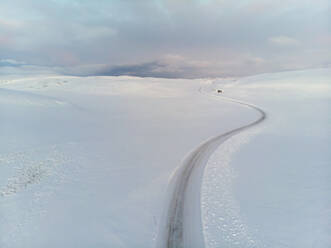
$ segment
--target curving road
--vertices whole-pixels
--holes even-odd
[[[260,116],[257,120],[240,127],[219,135],[208,140],[192,151],[181,167],[177,170],[172,183],[174,186],[168,209],[163,227],[159,236],[159,242],[158,246],[161,248],[187,248],[200,247],[204,246],[203,240],[202,227],[199,227],[198,233],[195,228],[189,228],[189,230],[185,229],[187,225],[185,225],[186,219],[184,213],[187,209],[187,206],[191,207],[190,205],[186,205],[185,198],[186,197],[191,176],[194,170],[203,169],[212,153],[216,150],[217,147],[233,136],[245,130],[257,125],[266,119],[266,113],[261,109],[255,105],[222,96],[223,99],[248,107],[258,112]],[[200,239],[200,242],[190,243],[190,237],[194,237],[195,240]],[[199,92],[203,93],[201,87]]]

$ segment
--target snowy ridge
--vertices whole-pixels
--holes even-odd
[[[7,104],[25,106],[51,107],[63,106],[67,104],[67,103],[59,99],[51,97],[46,97],[39,94],[38,94],[16,90],[6,89],[1,88],[0,91],[0,104]]]

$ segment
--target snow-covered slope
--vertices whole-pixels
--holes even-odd
[[[0,91],[1,99],[0,111],[1,121],[0,136],[1,158],[0,237],[1,247],[152,247],[164,209],[168,181],[176,167],[181,165],[182,159],[194,148],[209,137],[231,129],[234,123],[238,126],[255,118],[254,113],[243,111],[241,107],[225,102],[221,105],[216,101],[201,95],[198,90],[203,81],[146,79],[123,77],[92,77],[86,78],[64,77],[38,77],[2,82]]]
[[[205,172],[203,185],[202,208],[207,247],[319,247],[324,248],[331,247],[331,179],[331,158],[330,154],[331,138],[331,70],[327,69],[269,74],[245,78],[236,81],[224,80],[217,80],[210,88],[223,88],[227,96],[254,103],[263,108],[268,114],[268,118],[259,129],[252,130],[234,137],[216,151],[211,158]]]
[[[49,247],[155,247],[162,236],[163,217],[170,199],[168,187],[175,170],[182,165],[185,158],[201,144],[211,138],[248,124],[259,118],[260,113],[242,105],[229,101],[227,96],[257,105],[268,112],[268,120],[263,124],[234,136],[221,145],[211,157],[204,172],[201,201],[201,212],[186,213],[194,230],[202,233],[207,247],[327,247],[331,244],[327,232],[330,226],[330,184],[327,179],[330,174],[330,159],[327,149],[330,144],[329,126],[330,122],[330,70],[309,71],[262,75],[238,80],[181,80],[123,77],[90,77],[42,76],[31,78],[0,79],[0,247],[9,248],[28,247],[40,248]],[[186,201],[199,201],[202,168],[192,175]],[[223,97],[215,93],[216,88],[224,89]],[[193,240],[198,237],[188,236]]]

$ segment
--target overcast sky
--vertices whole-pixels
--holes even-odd
[[[331,0],[156,0],[0,0],[0,74],[11,73],[18,71],[50,71],[81,75],[127,75],[173,77],[200,77],[239,76],[259,73],[331,66]]]

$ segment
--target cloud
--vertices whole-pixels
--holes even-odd
[[[138,64],[122,65],[117,66],[113,66],[105,70],[102,70],[96,74],[99,75],[108,75],[113,76],[126,75],[144,77],[154,77],[175,78],[181,76],[185,76],[182,74],[180,74],[176,71],[172,70],[168,70],[166,64],[163,64],[157,61],[152,62]]]
[[[273,45],[280,46],[297,46],[301,43],[299,41],[293,38],[286,36],[275,36],[277,37],[273,37],[269,38],[269,42]]]
[[[20,67],[24,65],[26,64],[24,62],[18,61],[11,59],[0,59],[0,67]]]
[[[154,61],[150,62],[136,64],[132,64],[113,66],[97,71],[94,75],[113,76],[126,75],[142,77],[151,77],[172,78],[193,78],[202,77],[206,76],[201,69],[196,66],[184,64],[179,65],[177,64],[170,64],[163,61]]]
[[[57,73],[61,70],[58,68],[47,67],[28,65],[23,65],[19,66],[0,66],[0,74],[1,76],[12,75],[40,75],[40,74],[44,75],[45,74],[50,75],[59,74]]]
[[[156,0],[123,1],[113,0],[58,0],[54,1],[34,0],[0,0],[0,59],[10,58],[19,61],[24,61],[28,65],[51,68],[66,73],[88,74],[102,71],[109,74],[162,75],[187,77],[239,75],[282,70],[286,63],[286,68],[317,67],[325,64],[331,58],[326,58],[325,52],[330,49],[330,43],[320,38],[330,36],[329,24],[331,15],[327,0],[290,0],[278,1],[266,0],[236,1],[224,0],[192,1]]]
[[[224,61],[215,61],[193,60],[189,58],[173,54],[169,54],[158,60],[147,62],[132,64],[126,64],[113,66],[101,65],[98,67],[89,67],[90,75],[114,76],[125,75],[144,77],[180,78],[193,78],[216,77],[220,75],[226,76],[243,75],[249,75],[262,72],[268,64],[264,59],[257,57],[250,56],[249,54],[245,54],[243,59],[242,57],[229,59]],[[76,73],[80,72],[84,74],[85,69],[77,68]]]

